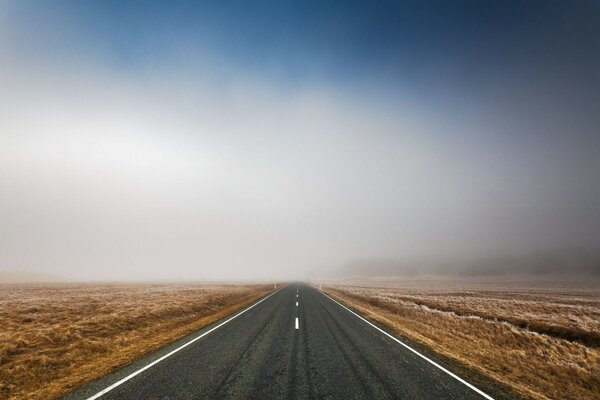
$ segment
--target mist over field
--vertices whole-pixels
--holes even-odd
[[[176,4],[160,12],[150,4],[51,2],[5,1],[0,4],[0,271],[77,280],[244,280],[308,278],[325,275],[453,275],[521,273],[598,276],[600,247],[600,29],[597,3],[532,2],[522,6],[484,2],[466,23],[459,7],[428,7],[407,2],[363,9],[353,3],[334,12],[318,2],[285,7],[269,2],[224,11],[215,5]]]
[[[403,278],[426,278],[459,279],[470,278],[533,279],[540,280],[549,279],[556,280],[579,281],[592,278],[596,280],[600,278],[600,255],[596,252],[587,252],[580,250],[563,251],[529,252],[522,254],[507,254],[495,256],[466,256],[434,258],[421,257],[410,259],[386,259],[378,258],[355,260],[333,269],[326,271],[313,271],[314,277],[325,278],[383,279],[392,277]]]

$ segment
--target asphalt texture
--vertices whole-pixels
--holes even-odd
[[[99,399],[156,399],[165,400],[188,399],[483,399],[481,395],[375,329],[315,289],[303,284],[293,284],[282,288],[248,311],[102,395]],[[67,400],[87,399],[220,323],[215,323],[113,374],[107,376],[66,397]],[[294,324],[297,317],[299,328]]]

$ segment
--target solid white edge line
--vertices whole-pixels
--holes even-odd
[[[127,381],[148,369],[165,359],[174,354],[217,329],[246,312],[275,294],[282,288],[277,290],[233,316],[202,334],[187,342],[174,350],[145,366],[123,378],[92,396],[87,398],[86,400],[93,400],[98,398]]]
[[[295,319],[295,328],[296,330],[299,329],[299,321],[297,316]]]
[[[363,317],[331,297],[322,291],[319,292],[322,294],[371,326],[392,339],[412,352],[436,367],[449,375],[465,385],[479,394],[485,398],[489,400],[494,400],[491,396],[487,394],[458,376],[445,368],[434,361],[428,358],[404,343],[392,335],[383,330],[372,323]]]

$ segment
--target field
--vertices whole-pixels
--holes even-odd
[[[584,284],[561,284],[549,282],[527,283],[520,282],[438,281],[365,282],[323,285],[326,292],[363,314],[393,330],[408,341],[440,355],[465,369],[490,378],[510,388],[523,398],[544,399],[585,399],[600,398],[600,285],[596,282]]]
[[[92,380],[108,373],[154,350],[251,303],[273,288],[269,285],[141,284],[0,284],[0,393],[0,399],[55,399]]]

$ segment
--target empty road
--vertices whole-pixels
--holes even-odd
[[[293,284],[282,288],[223,324],[226,319],[205,328],[111,375],[107,376],[68,396],[67,400],[92,399],[278,399],[478,399],[491,398],[441,369],[352,313],[319,291],[303,284]]]

